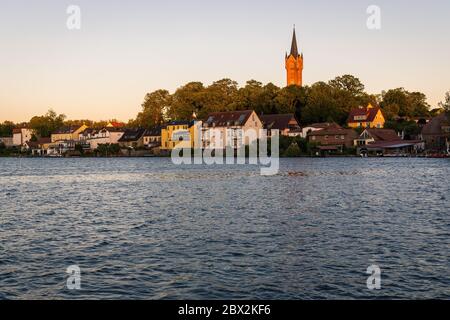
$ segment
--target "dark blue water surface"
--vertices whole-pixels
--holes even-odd
[[[450,298],[450,161],[442,159],[332,159],[281,159],[280,174],[270,177],[260,176],[258,166],[174,166],[169,159],[146,158],[122,159],[0,159],[0,299],[111,299],[115,298],[138,299],[253,299]],[[382,289],[375,291],[368,290],[366,268],[374,263],[382,269]],[[81,269],[81,291],[66,289],[66,267],[77,264]]]

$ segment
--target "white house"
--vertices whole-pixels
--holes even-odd
[[[202,135],[204,148],[224,148],[228,144],[236,148],[241,145],[248,145],[257,140],[260,130],[264,127],[262,122],[256,113],[251,110],[241,111],[219,112],[209,114],[206,121],[203,122]],[[255,133],[252,137],[251,133]]]
[[[31,140],[32,137],[34,133],[33,130],[26,128],[15,128],[17,129],[13,129],[13,145],[16,146],[21,146],[25,143]]]
[[[89,144],[91,150],[96,150],[100,144],[117,144],[119,140],[124,134],[125,130],[121,128],[110,127],[106,127],[98,131],[94,131],[90,130],[89,132],[84,132],[80,135],[80,139]]]

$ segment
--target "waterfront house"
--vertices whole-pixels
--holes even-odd
[[[370,102],[366,108],[361,106],[357,108],[351,110],[347,122],[348,127],[353,128],[383,128],[385,123],[385,118],[382,111],[380,107],[374,107]]]
[[[309,125],[303,127],[300,135],[301,137],[306,139],[308,134],[308,133],[316,131],[318,131],[326,129],[341,129],[342,127],[335,123],[326,122],[324,123],[316,123]]]
[[[352,129],[347,129],[335,127],[331,127],[325,129],[314,131],[308,133],[307,138],[310,143],[315,143],[319,145],[318,148],[321,151],[327,151],[334,152],[332,151],[342,152],[344,148],[349,148],[353,147],[354,141],[358,136],[357,132]]]
[[[221,146],[224,147],[228,144],[236,149],[238,146],[251,144],[257,140],[260,130],[263,129],[263,123],[255,112],[250,110],[241,111],[219,112],[209,114],[206,121],[203,124],[202,134],[203,138],[203,148],[216,148]],[[252,131],[256,133],[256,137],[248,135],[244,136],[243,134],[251,132]],[[212,129],[214,129],[216,137],[211,137]]]
[[[89,145],[90,150],[96,150],[100,144],[118,144],[119,140],[125,134],[125,129],[111,126],[112,127],[105,127],[100,130],[96,130],[88,128],[80,135],[80,141],[82,141]]]
[[[369,129],[365,129],[355,141],[355,146],[364,146],[376,142],[389,142],[402,140],[402,138],[397,134],[395,130],[391,129],[379,129],[371,128]]]
[[[157,148],[161,147],[161,134],[162,128],[163,127],[159,126],[151,129],[146,130],[143,137],[144,141],[144,146],[151,149],[153,148]]]
[[[127,129],[124,131],[122,136],[118,139],[118,143],[121,148],[135,149],[144,147],[144,138],[143,138],[146,130],[142,128],[137,128],[139,129]]]
[[[51,139],[52,143],[60,141],[79,141],[80,139],[80,134],[82,134],[87,128],[88,130],[88,126],[83,124],[82,126],[75,126],[65,127],[51,134]]]
[[[51,138],[39,138],[35,141],[28,141],[22,145],[22,151],[28,151],[32,153],[32,155],[44,156],[48,154],[48,151],[51,145]]]
[[[382,155],[408,155],[420,153],[424,150],[425,146],[424,141],[420,140],[404,140],[393,129],[378,129],[372,128],[370,129],[365,129],[357,139],[355,139],[355,144],[358,148],[356,153],[365,155],[371,153]]]
[[[35,132],[31,129],[25,128],[17,128],[13,129],[13,141],[12,139],[13,146],[21,146],[25,143],[31,140],[34,133]]]
[[[450,140],[450,116],[444,112],[430,120],[422,129],[422,136],[424,140],[426,145],[426,149],[431,152],[444,153],[450,153],[450,146],[449,148]]]
[[[197,127],[201,127],[201,122],[195,121],[173,121],[164,125],[161,130],[161,150],[171,150],[176,147],[181,148],[193,148],[195,139],[195,138],[202,133],[198,131]]]
[[[299,124],[297,120],[293,114],[274,114],[272,115],[261,115],[260,119],[264,126],[267,131],[267,134],[270,138],[271,134],[271,130],[279,130],[279,134],[285,136],[301,136],[301,129]]]

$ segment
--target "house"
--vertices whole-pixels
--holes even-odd
[[[14,145],[13,141],[13,137],[0,137],[0,144],[2,144],[7,148],[13,147]]]
[[[74,151],[76,146],[77,142],[73,140],[59,140],[61,141],[51,142],[48,144],[47,155],[50,156],[60,156],[69,152],[70,151]]]
[[[144,145],[149,148],[156,148],[161,147],[161,135],[162,127],[160,126],[147,130],[144,134]]]
[[[385,118],[380,107],[375,107],[370,103],[366,108],[361,106],[357,108],[351,110],[347,122],[348,127],[353,128],[383,128],[385,123]]]
[[[263,123],[255,112],[251,110],[242,111],[218,112],[209,114],[206,121],[203,124],[202,135],[204,148],[210,148],[225,147],[227,144],[232,146],[235,149],[242,145],[250,145],[258,139],[259,132],[263,127]],[[252,131],[255,135],[251,136]],[[214,132],[215,138],[212,135]]]
[[[264,126],[264,129],[268,130],[267,136],[271,136],[271,130],[279,130],[280,135],[287,136],[301,136],[301,129],[299,124],[297,120],[293,114],[275,114],[273,115],[261,115],[260,118]]]
[[[334,127],[330,127],[325,129],[314,131],[308,133],[307,138],[309,142],[319,144],[318,149],[322,151],[335,151],[342,152],[344,148],[350,148],[354,146],[354,141],[358,136],[355,130],[351,129],[347,129]]]
[[[403,139],[397,134],[395,130],[391,129],[378,129],[373,128],[369,129],[365,129],[357,139],[355,139],[355,146],[364,146],[376,142],[384,142],[399,141]]]
[[[80,141],[82,141],[89,145],[89,149],[96,150],[100,144],[118,144],[120,139],[124,134],[126,130],[121,128],[111,127],[105,127],[100,130],[96,130],[88,128],[80,135]]]
[[[327,122],[323,123],[317,123],[306,126],[302,128],[301,135],[299,135],[303,138],[307,138],[308,133],[325,129],[341,129],[342,127],[335,123],[332,123]]]
[[[366,155],[370,153],[374,153],[378,155],[407,155],[420,153],[424,150],[425,146],[424,142],[421,140],[403,140],[393,129],[378,129],[373,128],[369,129],[365,129],[357,139],[355,139],[355,144],[358,148],[356,153]]]
[[[163,126],[161,130],[161,150],[171,150],[176,147],[181,148],[193,148],[195,140],[201,133],[196,129],[199,125],[201,128],[201,122],[195,121],[173,121]]]
[[[80,139],[80,134],[84,132],[88,127],[89,126],[83,124],[82,126],[72,126],[63,128],[51,134],[51,139],[52,143],[60,141],[79,141]]]
[[[35,141],[31,141],[31,140],[27,142],[22,145],[22,150],[25,151],[31,151],[32,155],[37,155],[42,156],[47,155],[51,144],[51,138],[40,138]]]
[[[117,141],[121,148],[126,148],[133,149],[140,148],[144,147],[144,136],[146,129],[140,128],[136,129],[126,129],[118,141]]]
[[[441,113],[441,114],[433,118],[423,127],[422,132],[422,136],[425,142],[426,149],[433,152],[439,152],[450,153],[450,149],[449,145],[450,141],[450,115],[445,113]]]
[[[31,140],[34,133],[34,131],[30,129],[26,128],[17,128],[13,129],[13,140],[12,142],[14,146],[21,146],[25,143]]]

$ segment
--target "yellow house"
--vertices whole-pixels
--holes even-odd
[[[176,146],[179,148],[194,148],[194,138],[201,134],[201,123],[197,121],[174,121],[169,123],[162,127],[161,132],[161,150],[173,150]],[[200,130],[197,129],[200,128]]]
[[[370,102],[366,108],[361,106],[352,110],[351,111],[347,121],[348,127],[353,128],[384,128],[385,122],[385,118],[382,111],[379,107],[374,107]]]
[[[51,142],[53,143],[59,141],[68,141],[72,140],[74,141],[78,141],[79,139],[80,134],[86,130],[89,127],[83,124],[82,126],[77,127],[67,127],[59,130],[54,133],[51,134]]]

